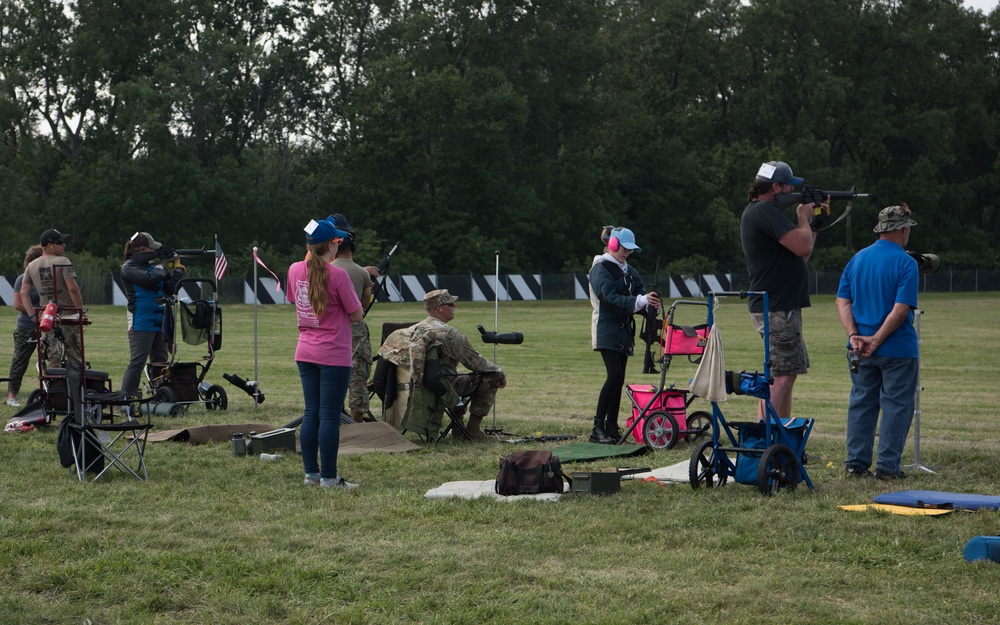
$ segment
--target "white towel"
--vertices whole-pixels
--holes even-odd
[[[728,398],[725,382],[725,361],[721,333],[717,325],[713,324],[711,328],[704,354],[690,386],[690,391],[695,395],[716,403],[726,402]]]

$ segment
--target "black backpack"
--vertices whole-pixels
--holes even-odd
[[[549,451],[519,451],[499,459],[500,470],[495,484],[495,492],[503,496],[526,494],[551,493],[564,493],[563,480],[571,484],[571,479],[562,471],[560,459]]]

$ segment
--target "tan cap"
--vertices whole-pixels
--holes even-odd
[[[456,302],[459,298],[450,294],[447,289],[439,289],[428,292],[423,298],[424,305],[426,310],[432,310],[439,306]]]

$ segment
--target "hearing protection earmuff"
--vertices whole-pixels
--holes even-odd
[[[616,229],[612,231],[611,236],[608,242],[608,247],[609,251],[614,252],[618,251],[620,248],[620,243],[617,235],[621,230],[616,228]]]

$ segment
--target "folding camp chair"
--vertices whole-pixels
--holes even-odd
[[[451,383],[443,384],[448,377],[463,376],[476,376],[480,381],[485,374],[478,372],[461,373],[451,376],[439,372],[437,367],[438,355],[438,347],[433,347],[426,353],[424,377],[424,384],[419,388],[411,391],[405,416],[401,428],[403,432],[412,431],[424,442],[440,442],[450,433],[457,433],[457,437],[469,440],[471,438],[464,422],[464,415],[470,398],[474,396],[478,385],[473,385],[467,394],[459,395]],[[444,416],[448,417],[449,423],[442,428]]]
[[[86,388],[86,382],[79,363],[68,362],[66,369],[68,408],[60,434],[60,452],[64,466],[73,466],[80,482],[97,481],[112,467],[140,481],[148,480],[144,457],[148,433],[152,427],[149,410],[142,419],[133,418],[138,412],[138,405],[145,400],[126,396],[120,392],[100,392]],[[63,450],[67,445],[71,450],[68,458]]]

